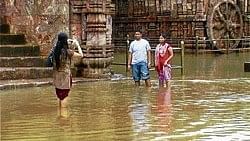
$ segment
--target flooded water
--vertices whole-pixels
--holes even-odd
[[[151,72],[153,88],[147,89],[143,86],[135,88],[132,80],[122,80],[104,81],[75,84],[70,94],[67,108],[62,108],[59,113],[57,100],[54,94],[54,89],[52,86],[21,89],[15,90],[1,91],[1,140],[40,141],[46,140],[57,141],[61,140],[70,141],[78,140],[95,141],[203,141],[250,141],[250,74],[243,72],[243,63],[250,60],[250,53],[240,53],[242,54],[219,55],[186,55],[185,60],[185,76],[181,76],[179,70],[173,70],[173,80],[168,88],[159,89],[155,75],[155,72]],[[120,67],[112,67],[116,72],[123,73],[124,68]],[[177,54],[173,61],[174,65],[179,63],[179,58]]]

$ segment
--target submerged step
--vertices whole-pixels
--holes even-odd
[[[38,56],[39,57],[35,56],[37,57],[0,57],[0,67],[42,67],[44,66],[45,68],[45,59]]]
[[[18,67],[12,68],[4,67],[0,67],[0,80],[8,80],[25,79],[31,79],[44,78],[48,78],[52,77],[53,73],[52,68],[44,67]]]
[[[31,45],[28,44],[24,45],[0,45],[0,57],[9,57],[26,56],[39,56],[40,54],[40,49],[38,45]]]
[[[17,45],[26,44],[25,36],[22,34],[0,34],[0,45]]]

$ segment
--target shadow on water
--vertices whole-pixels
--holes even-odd
[[[132,80],[126,79],[121,75],[117,75],[110,81],[103,81],[75,84],[70,94],[67,108],[58,109],[58,103],[53,86],[19,89],[15,90],[1,91],[1,140],[21,140],[25,141],[30,140],[34,141],[51,140],[68,140],[72,141],[77,140],[100,141],[143,141],[185,141],[189,140],[196,141],[246,141],[250,139],[250,85],[249,75],[240,71],[242,66],[239,63],[244,61],[248,57],[233,55],[229,58],[223,56],[216,58],[209,56],[186,56],[186,73],[184,77],[179,76],[178,70],[174,70],[174,78],[169,87],[160,89],[152,71],[152,81],[153,87],[147,90],[144,85],[136,89]],[[179,60],[174,60],[177,64]]]

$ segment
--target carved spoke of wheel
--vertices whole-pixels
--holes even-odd
[[[216,47],[221,50],[229,48],[230,49],[237,47],[240,41],[236,39],[241,39],[243,27],[243,22],[240,10],[239,8],[233,1],[229,0],[223,0],[217,4],[212,10],[211,8],[211,12],[208,17],[208,35],[211,41],[216,41]]]

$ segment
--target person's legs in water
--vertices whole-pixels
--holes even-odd
[[[167,89],[170,85],[170,81],[168,80],[165,81],[166,85],[166,87]]]
[[[165,84],[167,88],[168,87],[169,81],[167,80],[165,80]]]
[[[68,97],[64,98],[63,100],[59,100],[61,107],[63,108],[67,107],[68,103]]]
[[[167,88],[169,84],[169,82],[171,79],[171,66],[169,65],[165,66],[164,65],[163,74],[163,79],[165,82]]]
[[[140,81],[141,77],[140,76],[139,65],[137,64],[133,64],[132,66],[131,64],[132,70],[132,75],[135,82],[136,87],[137,86],[140,86]]]
[[[159,81],[159,85],[160,87],[164,87],[164,76],[162,72],[159,72],[158,77]]]
[[[69,115],[68,110],[68,106],[64,105],[66,104],[64,103],[60,100],[59,99],[58,113],[58,117],[63,118],[67,118]],[[68,100],[65,99],[62,101],[66,102]]]
[[[159,87],[164,87],[164,82],[160,80],[159,81]]]
[[[151,84],[150,79],[146,79],[148,80],[145,80],[146,87],[151,87]]]
[[[140,81],[135,81],[135,85],[138,86],[140,86]]]
[[[145,83],[146,87],[151,87],[150,77],[149,72],[148,66],[146,62],[141,62],[139,66],[140,66],[140,73],[142,80],[145,80]]]

